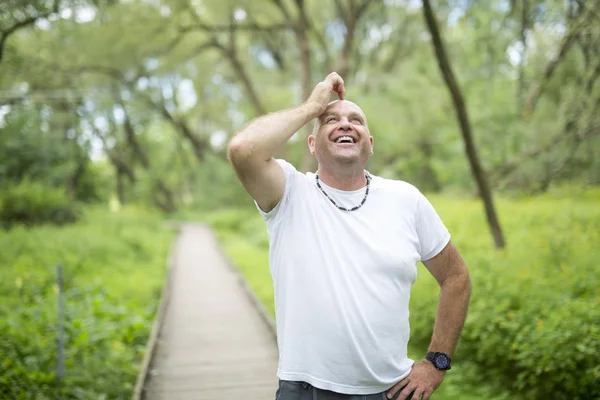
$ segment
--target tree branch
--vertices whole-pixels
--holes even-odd
[[[149,161],[148,157],[141,147],[136,137],[136,134],[128,112],[121,95],[117,88],[114,90],[115,96],[115,100],[118,105],[122,108],[124,115],[124,129],[126,138],[128,143],[132,148],[134,153],[140,161],[144,169],[148,170],[150,168]]]
[[[179,28],[179,31],[183,33],[193,31],[198,31],[198,30],[210,33],[219,33],[230,32],[231,30],[238,31],[253,31],[274,32],[289,29],[289,26],[285,23],[280,23],[269,25],[262,25],[257,23],[235,24],[211,25],[202,22],[193,25],[183,26]]]
[[[18,96],[16,97],[0,98],[0,106],[9,105],[15,105],[23,102],[27,99],[23,96]]]
[[[266,113],[266,110],[256,91],[248,73],[239,59],[235,48],[230,49],[215,41],[214,46],[220,50],[230,62],[234,71],[240,80],[247,93],[250,98],[250,100],[258,115],[262,115]]]
[[[0,33],[0,63],[2,62],[6,40],[19,29],[26,27],[35,23],[39,19],[48,17],[59,12],[59,4],[60,0],[55,0],[50,11],[45,12],[35,16],[31,16],[21,21],[17,22],[12,26],[5,30]]]
[[[204,161],[206,150],[210,147],[206,139],[197,136],[187,124],[184,120],[177,118],[169,112],[164,103],[159,104],[155,103],[152,99],[145,95],[142,95],[143,99],[150,105],[156,109],[164,118],[181,132],[183,136],[189,140],[193,147],[195,156],[200,162]]]
[[[537,85],[532,88],[527,98],[525,105],[525,115],[531,115],[535,110],[535,108],[539,99],[543,93],[551,79],[557,67],[565,57],[575,42],[581,30],[584,26],[585,19],[583,16],[572,30],[564,37],[559,48],[559,50],[555,57],[550,61],[546,67],[542,78]]]
[[[130,183],[134,184],[137,180],[135,173],[133,168],[128,165],[116,152],[110,150],[107,145],[105,136],[90,122],[92,133],[95,136],[102,142],[104,150],[114,167],[120,172],[124,173],[129,179]]]
[[[509,162],[495,169],[492,174],[493,180],[497,182],[511,174],[526,162],[531,160],[549,151],[566,140],[573,137],[564,134],[562,131],[554,136],[548,142],[541,146],[535,147],[521,154]],[[581,133],[575,137],[575,141],[579,142],[592,137],[600,135],[600,124],[590,123],[588,127]]]
[[[280,10],[286,21],[286,23],[287,27],[291,29],[293,28],[292,23],[291,25],[292,20],[291,16],[284,3],[280,0],[272,0],[272,1]]]
[[[9,28],[1,32],[0,37],[0,64],[2,61],[6,41],[9,36],[16,32],[18,30],[27,26],[35,23],[38,19],[43,18],[50,16],[53,12],[49,12],[36,16],[27,18],[27,19],[18,22]]]

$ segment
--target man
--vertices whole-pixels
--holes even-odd
[[[254,120],[233,138],[228,147],[229,157],[242,184],[255,201],[266,222],[270,241],[270,266],[274,287],[279,356],[277,400],[374,399],[428,399],[444,378],[465,320],[470,292],[470,280],[466,266],[450,239],[450,235],[431,205],[415,187],[407,183],[373,176],[365,170],[368,159],[373,153],[374,140],[369,131],[366,116],[356,104],[345,100],[344,82],[338,74],[333,73],[317,85],[308,100],[298,107],[266,115]],[[439,283],[441,288],[437,314],[428,355],[416,363],[407,357],[409,334],[408,308],[411,286],[416,278],[418,260],[422,262]],[[291,136],[316,117],[316,125],[308,140],[310,151],[318,160],[318,173],[301,174],[290,163],[272,158]],[[339,100],[329,103],[332,91],[339,96]]]

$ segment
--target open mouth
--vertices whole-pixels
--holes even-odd
[[[334,142],[337,144],[352,144],[356,143],[355,139],[350,136],[340,136],[342,137],[338,137]]]

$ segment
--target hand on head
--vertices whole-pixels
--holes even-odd
[[[344,100],[345,96],[344,80],[335,72],[333,72],[325,78],[325,80],[317,84],[310,96],[308,102],[313,102],[319,106],[319,115],[325,111],[329,103],[330,97],[332,92],[335,92],[338,96],[340,100]]]

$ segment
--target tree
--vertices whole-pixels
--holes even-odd
[[[0,7],[0,31],[4,32],[4,50],[0,72],[0,130],[22,145],[49,129],[64,143],[67,170],[60,184],[73,194],[88,181],[86,174],[102,164],[122,200],[157,203],[157,199],[168,202],[164,188],[168,188],[175,207],[185,204],[238,204],[246,199],[224,157],[224,143],[249,120],[258,115],[294,105],[306,99],[316,83],[334,69],[343,74],[348,86],[348,98],[358,103],[368,115],[377,155],[369,160],[370,172],[408,181],[425,190],[476,190],[487,197],[472,169],[491,172],[489,184],[498,190],[541,191],[567,180],[598,183],[596,119],[600,65],[598,46],[600,35],[597,12],[585,1],[560,2],[483,0],[438,2],[437,11],[455,81],[461,82],[462,101],[469,101],[468,118],[457,112],[437,65],[432,62],[428,26],[422,22],[424,9],[413,2],[284,0],[240,0],[235,2],[145,1],[60,2],[59,13],[53,12],[55,1],[37,2],[34,8]],[[309,125],[286,145],[284,157],[306,171],[316,168],[315,159],[308,153],[305,138],[312,130]],[[33,157],[25,175],[42,179],[45,163]],[[456,121],[465,117],[470,129],[470,146],[456,128]],[[464,157],[477,145],[478,168]],[[28,122],[18,129],[15,121],[27,114]],[[3,142],[3,154],[13,155],[11,144]],[[9,159],[5,165],[25,165],[26,157],[21,161]]]
[[[505,243],[502,231],[495,211],[492,194],[487,179],[485,172],[482,167],[474,142],[471,128],[465,103],[462,93],[459,87],[446,53],[435,17],[429,0],[423,0],[423,9],[424,15],[431,37],[439,67],[452,97],[458,121],[460,126],[464,141],[466,154],[470,164],[472,173],[478,187],[480,195],[483,201],[487,219],[494,241],[496,248],[505,248]]]

